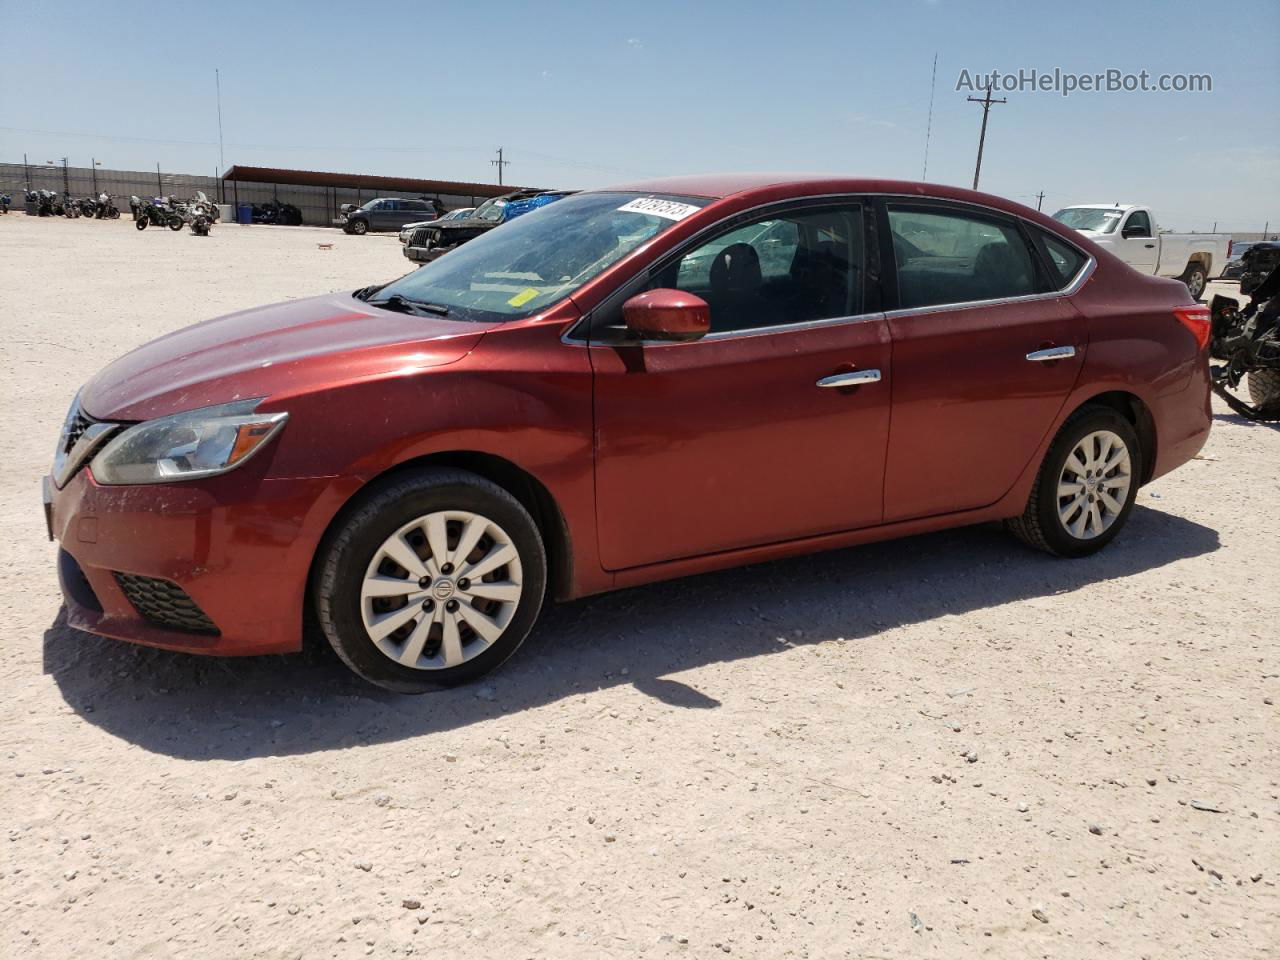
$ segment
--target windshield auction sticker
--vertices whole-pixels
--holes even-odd
[[[698,211],[699,207],[683,203],[655,198],[641,198],[629,202],[618,208],[619,211],[646,214],[671,220],[678,221]]]

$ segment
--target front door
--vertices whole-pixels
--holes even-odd
[[[1136,270],[1145,274],[1156,274],[1158,259],[1158,243],[1149,214],[1143,210],[1132,210],[1121,225],[1117,234],[1115,252],[1127,263]]]
[[[886,467],[884,520],[891,522],[982,507],[994,503],[1012,487],[1053,424],[1084,363],[1083,321],[1067,300],[1049,292],[1055,285],[1014,220],[950,205],[889,202],[887,212],[897,267],[898,309],[889,312],[894,368],[893,420]]]
[[[594,339],[590,347],[595,387],[597,510],[600,554],[605,567],[614,570],[874,525],[881,521],[883,473],[892,386],[888,329],[883,314],[868,311],[864,282],[867,247],[862,208],[856,203],[801,207],[734,223],[718,236],[679,253],[650,272],[649,288],[672,287],[700,294],[711,306],[712,332],[698,342],[637,344]]]

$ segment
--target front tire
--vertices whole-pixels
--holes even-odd
[[[546,585],[546,555],[539,529],[526,509],[504,489],[474,474],[452,469],[430,468],[403,474],[371,491],[322,547],[313,584],[316,613],[324,633],[341,659],[362,678],[393,692],[414,693],[470,681],[499,666],[520,647],[540,612]]]
[[[170,229],[175,232],[181,230],[183,225],[182,219],[175,214],[168,219],[167,224]]]
[[[141,231],[146,229],[148,225],[148,219],[144,216],[135,221],[135,226],[137,230]]]
[[[1207,282],[1207,272],[1203,264],[1196,262],[1190,264],[1179,279],[1184,283],[1193,299],[1199,301],[1204,292]]]
[[[366,234],[368,232],[369,226],[367,222],[363,220],[355,220],[350,222],[350,233],[361,236]]]
[[[1006,523],[1016,536],[1031,547],[1062,557],[1079,558],[1099,551],[1120,533],[1131,512],[1143,469],[1142,451],[1134,426],[1118,412],[1106,407],[1087,405],[1067,420],[1047,452],[1022,515]]]

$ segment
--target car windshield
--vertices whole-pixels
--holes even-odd
[[[367,211],[376,207],[382,202],[380,198],[376,198],[367,202],[358,209]]]
[[[373,303],[394,296],[447,308],[451,318],[495,322],[531,315],[570,294],[642,244],[711,201],[702,198],[664,197],[633,193],[605,192],[577,194],[533,211],[476,238],[418,270],[376,291]]]
[[[474,216],[487,221],[497,221],[501,219],[505,208],[507,205],[507,201],[495,198],[488,201],[475,211]]]
[[[1073,229],[1090,231],[1100,233],[1110,233],[1114,231],[1124,211],[1113,208],[1099,208],[1077,207],[1061,209],[1053,215],[1054,219]]]

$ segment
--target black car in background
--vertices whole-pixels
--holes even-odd
[[[469,216],[455,220],[436,221],[422,225],[409,237],[403,252],[409,260],[420,263],[429,262],[470,240],[510,220],[570,195],[576,191],[528,189],[514,191],[508,194],[490,199],[479,206]]]
[[[369,201],[359,208],[344,214],[339,222],[345,233],[360,235],[370,232],[398,231],[406,224],[442,216],[446,211],[438,199],[377,198]]]

